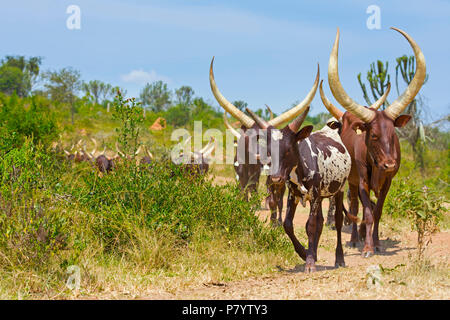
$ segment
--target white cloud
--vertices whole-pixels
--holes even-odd
[[[133,70],[131,71],[127,74],[121,75],[122,82],[123,81],[128,83],[132,83],[140,85],[145,85],[145,84],[160,80],[170,84],[171,83],[171,79],[165,76],[157,74],[154,70],[148,72],[141,69],[139,70]]]

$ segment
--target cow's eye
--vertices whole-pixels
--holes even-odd
[[[371,137],[372,140],[377,141],[378,140],[378,136],[374,134],[372,134]]]

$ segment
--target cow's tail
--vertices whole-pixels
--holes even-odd
[[[350,221],[354,223],[358,223],[359,222],[359,218],[358,217],[353,215],[348,212],[343,203],[342,205],[343,211],[345,215]]]

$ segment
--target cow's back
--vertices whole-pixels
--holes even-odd
[[[324,197],[332,196],[342,189],[350,172],[351,166],[351,159],[350,155],[342,142],[337,130],[325,126],[324,128],[311,134],[308,138],[302,140],[299,144],[300,155],[303,160],[303,179],[304,185],[312,192],[312,186],[319,183],[320,195]]]

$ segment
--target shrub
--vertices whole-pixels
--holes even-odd
[[[94,173],[87,173],[84,178],[85,188],[78,188],[75,196],[86,209],[93,212],[97,212],[97,218],[92,227],[94,231],[108,248],[119,247],[129,242],[134,237],[133,233],[137,226],[147,228],[156,232],[163,229],[169,231],[182,241],[189,241],[194,231],[201,227],[216,231],[226,236],[245,235],[249,237],[253,237],[261,248],[274,247],[280,233],[265,226],[254,213],[260,202],[260,197],[253,197],[252,201],[248,202],[243,199],[237,186],[233,185],[218,186],[203,177],[192,177],[187,175],[177,166],[169,162],[155,164],[150,168],[137,170],[131,165],[124,164],[117,167],[115,171],[99,179]]]
[[[42,147],[35,146],[31,140],[26,140],[20,149],[14,149],[0,159],[0,179],[1,183],[0,194],[0,249],[1,253],[0,260],[7,266],[13,267],[22,266],[28,266],[32,268],[45,268],[47,262],[53,256],[66,247],[66,240],[69,226],[68,219],[56,204],[51,197],[52,193],[50,189],[55,187],[55,167],[51,157],[44,153]]]
[[[418,257],[421,258],[423,253],[427,246],[431,241],[431,235],[439,230],[438,225],[446,211],[443,205],[446,199],[435,191],[425,186],[421,188],[414,183],[403,178],[394,184],[385,205],[386,211],[396,217],[404,216],[410,219],[412,229],[418,231]]]
[[[36,96],[29,98],[19,98],[14,94],[11,96],[0,96],[0,130],[2,137],[6,135],[6,141],[0,142],[0,153],[4,154],[16,147],[20,147],[26,138],[31,138],[35,144],[40,143],[47,145],[57,137],[58,131],[54,114],[49,107],[49,102],[44,98]]]

